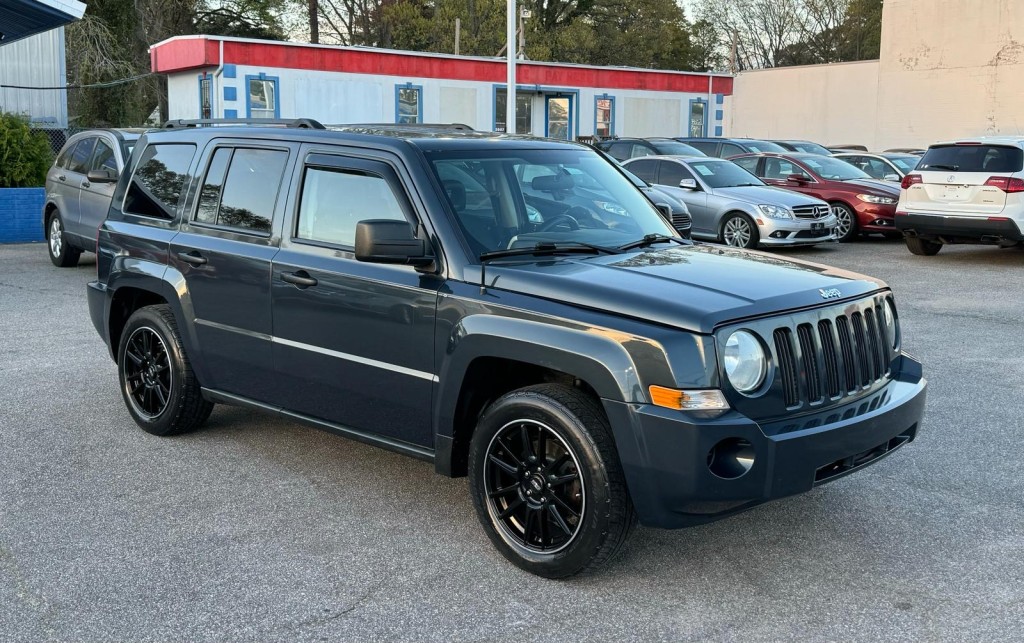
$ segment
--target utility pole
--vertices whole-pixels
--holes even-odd
[[[507,73],[506,108],[506,118],[505,133],[510,134],[516,133],[516,58],[515,54],[516,22],[516,0],[507,0],[506,41]]]
[[[310,39],[310,43],[315,44],[319,43],[318,7],[318,0],[308,0],[309,21]]]

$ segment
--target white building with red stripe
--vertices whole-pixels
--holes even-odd
[[[505,66],[504,59],[242,39],[200,35],[174,37],[150,47],[152,71],[168,75],[169,115],[171,119],[278,117],[315,119],[327,124],[409,122],[468,124],[475,129],[505,131]],[[517,69],[517,132],[564,139],[585,136],[721,136],[726,129],[734,78],[726,75],[646,69],[521,61]]]

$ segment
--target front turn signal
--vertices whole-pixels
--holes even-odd
[[[654,405],[676,410],[695,411],[719,411],[729,409],[729,405],[722,392],[716,389],[681,390],[652,385],[649,389],[651,401]]]

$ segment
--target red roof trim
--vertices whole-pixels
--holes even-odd
[[[309,46],[267,41],[223,40],[224,56],[227,63],[271,69],[278,68],[384,75],[405,78],[434,78],[503,84],[505,80],[505,65],[504,61],[420,54],[399,53],[385,50],[357,49],[323,46]],[[581,87],[696,93],[707,94],[709,75],[657,71],[521,62],[517,68],[517,82],[522,85],[537,85],[568,88]],[[218,65],[220,40],[204,37],[171,39],[150,48],[153,72],[170,73]],[[712,93],[731,95],[733,90],[733,78],[725,76],[712,76]]]

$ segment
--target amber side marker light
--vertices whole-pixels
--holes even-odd
[[[720,390],[714,389],[680,390],[653,385],[648,388],[653,405],[676,410],[695,411],[721,411],[729,409],[729,404]]]

